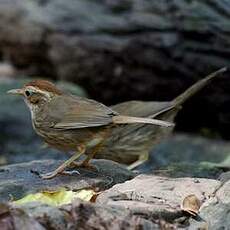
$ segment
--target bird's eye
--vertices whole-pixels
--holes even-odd
[[[26,90],[25,93],[26,96],[28,97],[32,95],[32,92],[28,90]]]

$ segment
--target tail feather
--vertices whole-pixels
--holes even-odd
[[[118,124],[127,124],[142,123],[156,125],[166,127],[170,127],[174,126],[174,123],[169,122],[156,119],[146,118],[137,117],[133,117],[127,116],[118,115],[113,117],[113,123]]]
[[[226,71],[227,69],[227,67],[225,67],[218,70],[217,71],[210,74],[206,77],[200,80],[196,83],[194,84],[183,93],[181,94],[173,100],[173,104],[176,105],[182,105],[188,98],[192,96],[205,86],[207,83],[209,81],[214,78],[218,75]]]

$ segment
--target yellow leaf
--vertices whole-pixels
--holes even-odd
[[[18,200],[13,202],[15,204],[19,204],[17,205],[24,204],[30,202],[38,201],[42,203],[48,204],[53,206],[57,206],[70,203],[76,198],[82,199],[82,200],[86,201],[90,201],[92,197],[96,194],[93,190],[89,189],[83,189],[75,192],[71,191],[67,191],[67,190],[63,188],[57,191],[45,191],[33,194],[29,194],[22,198]]]

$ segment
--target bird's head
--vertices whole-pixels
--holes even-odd
[[[26,103],[32,111],[33,110],[34,110],[50,101],[53,98],[58,95],[63,95],[62,91],[57,88],[54,84],[48,81],[44,80],[35,80],[26,84],[20,89],[13,89],[8,91],[7,93],[16,95],[20,95],[23,96]]]

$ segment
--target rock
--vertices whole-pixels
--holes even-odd
[[[62,163],[61,161],[49,160],[42,160],[38,161],[34,161],[27,163],[16,164],[0,167],[0,202],[4,202],[8,201],[12,199],[19,199],[28,194],[37,192],[42,191],[57,190],[60,188],[64,187],[71,190],[76,190],[84,188],[92,188],[101,190],[113,186],[114,184],[121,183],[134,177],[134,174],[118,164],[111,161],[101,160],[96,160],[91,163],[98,169],[95,171],[81,168],[78,170],[80,174],[74,173],[74,171],[72,175],[62,175],[58,176],[51,180],[44,180],[39,177],[37,173],[39,172],[42,173],[48,172],[56,168]]]
[[[207,3],[196,0],[190,1],[160,1],[162,2],[136,0],[114,1],[69,0],[64,2],[60,0],[9,0],[0,2],[0,51],[2,59],[8,59],[18,70],[33,76],[47,76],[59,79],[71,80],[81,85],[90,92],[90,96],[100,101],[110,104],[132,99],[155,100],[170,100],[179,94],[195,81],[220,67],[228,66],[229,46],[229,3],[225,0],[211,0]],[[225,137],[229,137],[229,109],[225,106],[229,99],[229,82],[226,77],[225,81],[220,79],[214,85],[192,100],[185,108],[178,119],[178,130],[197,131],[203,126],[211,128],[222,133]],[[192,112],[193,118],[189,118]]]
[[[118,208],[125,208],[131,211],[131,213],[141,215],[148,219],[155,220],[163,219],[167,222],[172,223],[178,227],[189,229],[205,229],[209,228],[214,230],[221,229],[228,229],[230,223],[229,221],[230,199],[229,201],[230,181],[223,183],[216,180],[196,178],[171,178],[148,175],[139,175],[133,179],[122,184],[118,184],[99,195],[96,202],[102,205],[107,205]],[[198,198],[202,205],[197,216],[190,218],[186,213],[181,210],[182,201],[189,195],[194,195]]]
[[[215,140],[201,137],[184,134],[176,134],[167,139],[163,141],[152,150],[149,160],[145,163],[140,166],[137,170],[142,173],[152,173],[163,176],[176,177],[200,177],[217,179],[222,173],[230,169],[230,165],[229,156],[230,146],[228,142],[226,141]]]
[[[30,216],[21,209],[10,209],[12,208],[8,205],[4,204],[0,204],[1,209],[0,216],[0,229],[5,230],[22,230],[20,229],[27,230],[33,229],[36,230],[45,230],[45,228],[43,226]]]
[[[41,180],[35,172],[46,172],[56,167],[61,162],[48,160],[5,166],[0,168],[0,201],[5,202],[11,198],[18,199],[29,193],[34,193],[40,191],[53,191],[64,187],[71,190],[78,190],[83,188],[108,189],[99,193],[96,199],[96,203],[88,203],[77,200],[71,204],[58,207],[53,207],[45,204],[35,203],[25,203],[22,205],[1,206],[0,219],[0,229],[2,223],[11,222],[17,227],[22,219],[29,227],[32,222],[39,230],[40,225],[46,228],[58,229],[73,229],[77,226],[80,229],[102,229],[119,229],[123,228],[128,229],[187,229],[210,228],[216,230],[220,227],[227,229],[229,225],[229,201],[230,181],[221,181],[203,178],[174,178],[162,177],[154,175],[140,175],[133,178],[135,175],[116,163],[104,160],[94,160],[93,164],[97,167],[98,171],[91,171],[81,168],[79,169],[80,175],[61,175],[51,180]],[[202,204],[197,216],[193,216],[182,210],[182,201],[190,195],[195,195]],[[20,218],[16,223],[15,218]]]
[[[224,183],[229,180],[230,180],[230,171],[227,172],[223,173],[219,176],[218,180],[219,179],[222,183]]]
[[[15,207],[21,209],[27,213],[32,217],[42,224],[42,226],[47,226],[48,224],[50,228],[55,229],[67,229],[68,224],[68,220],[66,217],[66,212],[65,212],[57,207],[55,207],[45,204],[37,202],[32,202],[22,205],[16,205]]]
[[[60,207],[53,207],[46,205],[38,203],[29,203],[22,206],[17,206],[10,209],[14,211],[16,208],[30,215],[35,221],[43,226],[47,229],[51,228],[55,230],[68,229],[77,229],[81,230],[86,229],[92,230],[95,229],[102,230],[133,229],[141,229],[152,230],[159,229],[159,225],[155,224],[150,221],[138,216],[132,215],[131,212],[125,209],[116,209],[112,207],[108,206],[104,206],[96,204],[92,204],[76,200],[73,204]]]
[[[141,229],[157,229],[157,225],[156,225],[149,221],[137,216],[132,215],[128,210],[122,209],[118,209],[111,207],[102,205],[82,204],[74,205],[70,209],[71,211],[75,217],[73,220],[72,225],[80,227],[77,229],[95,229],[95,227],[99,229],[123,229],[121,228],[128,229],[132,229],[136,228]],[[69,210],[69,208],[66,209]]]
[[[202,203],[219,187],[221,183],[215,180],[198,178],[177,178],[173,179],[165,177],[161,177],[150,175],[139,175],[133,179],[122,184],[115,185],[115,186],[99,195],[96,201],[101,204],[127,208],[134,213],[143,213],[148,216],[151,215],[152,218],[157,219],[162,218],[169,222],[173,222],[176,219],[184,215],[181,210],[181,205],[184,198],[189,195],[194,194]]]
[[[206,230],[208,226],[208,228],[213,230],[224,229],[228,229],[230,225],[230,204],[225,204],[221,202],[215,201],[213,201],[207,206],[201,209],[200,214],[201,217],[205,220],[206,220]],[[191,224],[191,229],[195,229],[193,224]]]
[[[24,102],[22,98],[15,96],[5,94],[9,89],[22,87],[24,83],[29,81],[32,79],[10,80],[6,81],[0,81],[0,102],[1,106],[0,111],[0,125],[1,129],[0,136],[0,152],[1,156],[6,158],[7,163],[14,163],[25,162],[33,160],[38,160],[50,158],[57,159],[63,159],[66,157],[64,154],[57,151],[53,149],[46,148],[42,148],[43,143],[37,135],[32,128],[30,113]],[[79,87],[69,83],[62,82],[58,82],[58,85],[62,88],[67,91],[67,90],[81,96],[86,96],[85,92]]]
[[[210,196],[210,193],[217,189],[217,193],[221,190],[229,190],[229,186],[225,187],[222,186],[218,188],[217,183],[213,180],[204,179],[199,182],[194,183],[188,178],[183,179],[188,183],[183,186],[181,179],[167,180],[167,178],[152,177],[152,181],[149,180],[150,176],[142,175],[128,182],[115,186],[101,194],[97,199],[95,203],[84,202],[76,199],[72,204],[64,205],[60,207],[56,207],[36,202],[27,203],[22,205],[1,205],[0,220],[0,228],[2,223],[7,223],[5,218],[9,218],[18,230],[22,219],[25,226],[30,226],[32,222],[37,227],[51,228],[55,230],[64,229],[98,229],[155,229],[186,229],[190,230],[197,229],[228,229],[229,223],[229,203],[223,203],[223,197]],[[184,212],[180,211],[180,200],[188,192],[193,192],[201,198],[203,203],[198,216],[191,218]],[[161,187],[161,193],[156,196],[154,190],[159,191]],[[133,187],[135,180],[141,180]],[[114,194],[115,187],[118,192],[122,194]],[[103,200],[106,196],[110,193],[109,199]],[[145,189],[141,186],[143,181]],[[15,221],[18,217],[20,221]],[[173,190],[171,185],[175,186]],[[134,190],[139,193],[135,193]],[[145,206],[148,206],[147,210]]]
[[[217,190],[215,194],[218,201],[223,203],[224,204],[230,205],[230,180],[229,180],[225,182],[224,182],[221,187]]]
[[[221,229],[228,229],[230,225],[230,198],[229,200],[230,194],[230,180],[228,180],[219,187],[215,192],[215,196],[211,197],[207,202],[206,201],[200,211],[200,215],[204,221],[205,219],[209,228],[214,230]]]

